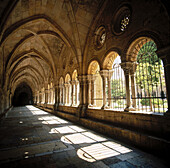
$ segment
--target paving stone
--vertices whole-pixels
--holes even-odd
[[[97,168],[109,168],[109,166],[108,166],[104,163],[101,161],[96,161],[98,162],[94,162],[93,165]]]
[[[139,157],[137,156],[141,155],[136,152],[130,152],[128,153],[116,156],[117,158],[123,161],[124,161],[128,159],[134,158],[135,157]]]
[[[114,164],[121,161],[121,160],[115,157],[110,157],[112,158],[107,158],[102,160],[105,164],[109,166],[110,165]]]
[[[130,163],[126,161],[121,161],[123,162],[119,162],[115,164],[108,166],[111,168],[136,168],[136,166],[135,166]]]
[[[147,168],[154,167],[158,168],[162,168],[166,167],[160,160],[144,152],[128,147],[128,148],[117,141],[102,135],[75,125],[60,118],[34,108],[36,110],[31,112],[27,109],[23,107],[24,108],[14,108],[14,110],[9,111],[7,116],[2,123],[0,121],[0,133],[1,131],[0,139],[0,168],[3,167],[11,168],[16,167],[16,168],[25,167],[23,168],[29,167],[33,168],[40,167],[44,167],[51,168],[55,167],[60,168],[60,167],[71,168],[113,168],[128,167],[132,168],[136,167]],[[57,129],[65,132],[63,137],[63,133],[52,132],[56,128],[61,128],[61,127],[70,129]],[[43,124],[43,121],[54,123],[60,123],[58,124]],[[123,150],[122,153],[116,150]],[[71,138],[72,142],[67,139]],[[32,112],[35,114],[37,115],[33,115]],[[43,116],[41,113],[44,112]],[[21,121],[24,123],[19,123]]]

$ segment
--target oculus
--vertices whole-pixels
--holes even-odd
[[[94,41],[94,45],[96,49],[101,49],[104,44],[106,40],[106,30],[104,26],[101,26],[97,28],[95,32]]]
[[[116,11],[112,20],[112,30],[115,35],[119,35],[126,31],[126,30],[128,27],[131,21],[131,8],[128,6],[123,6]]]

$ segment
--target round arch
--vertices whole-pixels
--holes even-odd
[[[105,58],[103,64],[103,69],[110,70],[112,70],[113,66],[113,64],[115,60],[119,54],[117,52],[113,51],[112,51],[108,53]]]
[[[70,74],[67,73],[65,79],[65,83],[70,83],[71,79]]]
[[[126,61],[135,62],[137,58],[138,53],[143,46],[143,45],[147,43],[148,42],[153,41],[155,41],[148,37],[140,37],[138,38],[132,42],[127,51],[126,57]]]
[[[99,61],[93,60],[95,61],[91,61],[88,67],[88,74],[94,75],[95,74],[100,71],[100,66],[98,62]]]
[[[75,69],[72,75],[72,80],[75,81],[77,80],[77,75],[78,77],[77,70]]]

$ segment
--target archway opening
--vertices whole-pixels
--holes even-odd
[[[25,83],[23,83],[19,85],[16,89],[14,93],[14,95],[12,101],[12,105],[15,106],[20,106],[29,105],[33,104],[33,100],[32,89]]]
[[[100,73],[100,67],[99,63],[95,60],[93,61],[89,64],[88,71],[89,88],[89,97],[88,99],[89,103],[89,107],[96,108],[101,108],[103,104],[103,90],[102,86],[103,84],[102,79]]]
[[[167,102],[166,85],[164,72],[163,63],[156,53],[157,49],[157,45],[156,44],[152,39],[145,37],[141,37],[137,39],[131,44],[131,45],[128,50],[127,56],[127,60],[134,63],[134,65],[135,65],[133,69],[130,73],[131,77],[131,89],[132,105],[137,111],[162,113],[167,111],[168,106]]]

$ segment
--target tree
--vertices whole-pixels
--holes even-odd
[[[165,87],[162,85],[165,85],[165,82],[162,82],[161,79],[163,76],[163,68],[162,64],[161,59],[159,59],[156,53],[157,48],[155,43],[153,41],[149,41],[144,44],[139,51],[137,57],[137,61],[138,65],[136,71],[136,83],[138,87],[141,91],[141,95],[142,93],[146,93],[146,97],[148,98],[155,97],[156,95],[154,96],[153,92],[158,93],[159,88],[160,89],[162,90],[163,89],[159,87]],[[144,101],[142,98],[141,103],[143,105],[148,105],[148,100],[145,99]],[[151,111],[153,111],[152,106],[153,103],[151,99],[149,99],[149,102]]]

